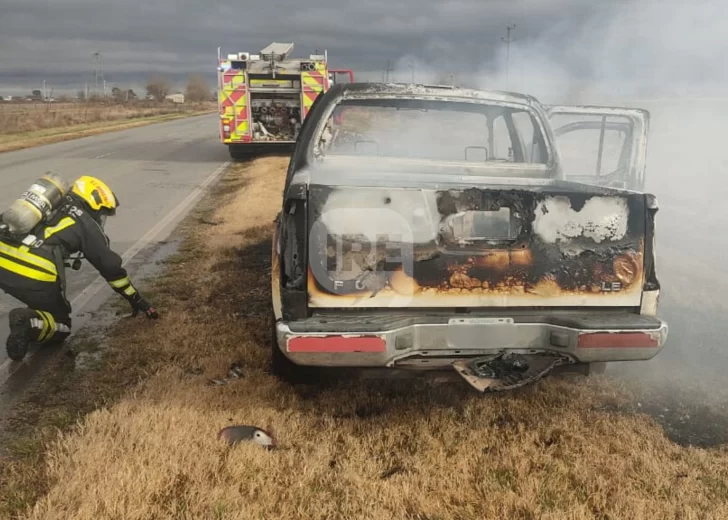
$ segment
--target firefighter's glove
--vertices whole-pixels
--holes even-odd
[[[132,317],[136,317],[140,311],[146,315],[148,319],[152,319],[157,320],[159,317],[157,310],[152,307],[147,300],[145,300],[138,292],[129,300],[133,310]]]

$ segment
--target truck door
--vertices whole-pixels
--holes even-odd
[[[646,110],[636,109],[589,106],[545,106],[556,139],[556,143],[561,159],[563,172],[567,180],[588,184],[639,191],[644,190],[645,176],[647,136],[649,127],[649,114]]]

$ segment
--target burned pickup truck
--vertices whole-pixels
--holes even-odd
[[[510,389],[538,379],[558,366],[587,369],[612,361],[649,360],[663,348],[668,328],[657,316],[659,285],[655,270],[655,196],[643,192],[649,114],[641,110],[599,107],[544,106],[531,96],[510,93],[412,85],[352,84],[336,86],[316,101],[302,129],[289,166],[272,252],[272,294],[275,317],[273,371],[294,380],[318,367],[455,371],[480,392]]]

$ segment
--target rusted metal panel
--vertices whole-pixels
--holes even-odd
[[[582,193],[552,186],[548,191],[518,188],[408,189],[311,186],[309,221],[314,222],[309,237],[308,303],[310,307],[519,307],[640,306],[644,276],[645,202],[643,195],[625,192]]]

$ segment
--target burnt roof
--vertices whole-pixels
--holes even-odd
[[[487,100],[525,104],[538,103],[535,97],[520,93],[497,90],[474,89],[443,85],[408,84],[394,83],[361,82],[335,85],[332,89],[340,90],[340,95],[344,97],[350,96],[363,97],[370,95],[374,97],[381,95],[394,95],[422,97],[450,98],[454,100],[461,99]]]

